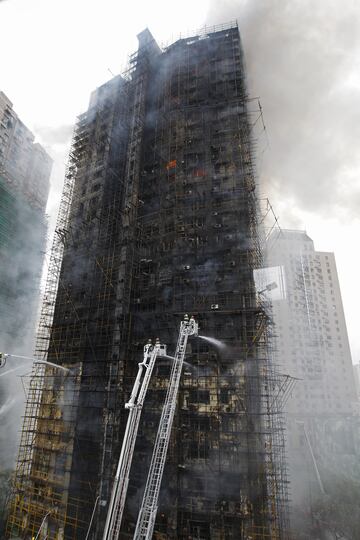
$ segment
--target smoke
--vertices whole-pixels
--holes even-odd
[[[1,452],[0,457],[0,470],[13,469],[17,455],[17,447],[19,440],[21,425],[21,420],[24,408],[25,397],[20,378],[18,374],[24,372],[27,368],[23,368],[22,372],[18,368],[14,373],[12,369],[2,377],[0,384],[0,401],[2,405],[0,409],[0,428],[1,432],[0,441]]]
[[[0,315],[0,350],[9,353],[33,356],[34,343],[42,261],[41,251],[45,248],[45,239],[46,225],[38,212],[34,211],[20,194],[15,194],[8,199],[5,190],[0,192],[7,202],[6,210],[2,207],[2,219],[8,230],[8,236],[2,238],[2,243],[0,247],[2,261],[0,279],[1,296]],[[6,367],[1,371],[0,388],[0,402],[1,406],[0,421],[0,445],[1,449],[0,460],[0,469],[10,468],[14,465],[21,426],[25,397],[20,376],[29,370],[29,363],[15,358],[9,358]]]
[[[336,0],[321,0],[314,2],[307,0],[257,0],[227,1],[217,2],[211,0],[207,23],[212,24],[237,18],[243,43],[250,95],[260,96],[270,147],[264,154],[260,174],[263,187],[273,200],[289,200],[300,209],[312,211],[328,217],[329,211],[346,212],[347,217],[357,216],[360,199],[360,187],[356,184],[360,163],[357,147],[360,133],[360,94],[358,90],[359,82],[356,72],[360,43],[359,21],[360,17],[360,3],[350,1],[340,5]],[[285,216],[290,226],[297,225],[289,210]],[[266,137],[259,141],[261,147],[266,147]]]
[[[35,129],[37,135],[45,146],[62,145],[68,145],[73,131],[73,124],[66,124],[56,127],[40,125],[35,125],[34,129]]]
[[[15,398],[9,396],[5,403],[1,406],[0,407],[0,417],[8,412],[14,404],[15,402]]]

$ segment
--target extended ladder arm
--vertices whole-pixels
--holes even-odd
[[[134,536],[134,540],[151,540],[155,522],[158,506],[158,501],[160,489],[166,458],[177,400],[178,391],[183,363],[185,355],[187,342],[189,335],[198,335],[198,325],[193,318],[189,319],[186,315],[181,323],[179,336],[171,372],[169,385],[160,421],[145,489]]]
[[[138,372],[129,401],[126,403],[125,408],[129,409],[129,413],[120,456],[109,505],[108,512],[103,535],[103,540],[117,540],[119,536],[122,518],[126,497],[130,471],[141,414],[142,408],[157,356],[162,356],[166,355],[166,347],[157,340],[155,346],[151,346],[151,342],[144,347],[144,358],[142,362],[138,364],[139,367]]]

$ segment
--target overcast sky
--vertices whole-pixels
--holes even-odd
[[[117,0],[0,0],[0,87],[13,102],[15,110],[49,152],[55,161],[48,210],[53,222],[57,211],[69,141],[76,116],[87,108],[90,91],[124,69],[128,54],[137,49],[136,34],[147,26],[160,44],[170,43],[181,34],[197,29],[205,24],[216,24],[238,19],[244,47],[251,95],[260,96],[267,133],[259,142],[265,149],[258,169],[263,195],[269,196],[282,227],[306,229],[315,242],[316,250],[335,251],[354,363],[360,362],[360,333],[358,328],[360,299],[359,268],[360,143],[360,2],[356,0],[183,0],[176,2],[158,0],[125,2]]]

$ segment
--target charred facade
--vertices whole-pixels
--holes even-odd
[[[62,399],[52,398],[53,407],[46,407],[46,385],[53,384],[54,373],[44,369],[38,393],[29,394],[7,535],[32,536],[39,528],[47,511],[46,530],[49,539],[85,539],[91,523],[89,538],[100,540],[126,419],[124,404],[130,393],[143,345],[150,338],[159,337],[171,353],[176,344],[178,323],[186,311],[196,317],[203,335],[221,340],[222,347],[201,338],[190,341],[165,472],[154,539],[286,539],[286,473],[283,460],[282,424],[278,400],[282,383],[271,362],[268,340],[269,313],[256,291],[253,270],[262,267],[260,220],[253,163],[253,148],[241,42],[236,23],[178,41],[161,51],[147,29],[139,35],[139,51],[131,57],[129,71],[94,91],[89,108],[76,125],[59,216],[37,345],[38,355],[71,368],[71,374],[57,383]],[[170,372],[169,360],[158,361],[145,407],[131,475],[127,505],[120,538],[132,538]],[[47,433],[48,445],[40,434]],[[30,416],[32,424],[29,444]]]

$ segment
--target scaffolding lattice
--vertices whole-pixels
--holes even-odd
[[[35,363],[29,380],[24,420],[19,449],[7,528],[7,536],[22,536],[24,531],[35,537],[43,521],[47,517],[46,529],[48,538],[55,539],[59,531],[63,528],[68,506],[77,506],[77,502],[68,498],[64,484],[63,472],[59,462],[69,468],[73,446],[73,438],[80,379],[79,368],[72,366],[72,373],[66,375],[57,369],[43,364]],[[81,515],[77,518],[81,523]]]
[[[35,355],[41,359],[46,359],[49,347],[50,341],[51,330],[55,308],[55,304],[59,283],[61,267],[65,244],[69,233],[69,217],[79,156],[73,152],[75,141],[78,136],[75,130],[73,135],[72,144],[66,169],[65,178],[55,231],[53,239],[42,306],[36,340]]]

